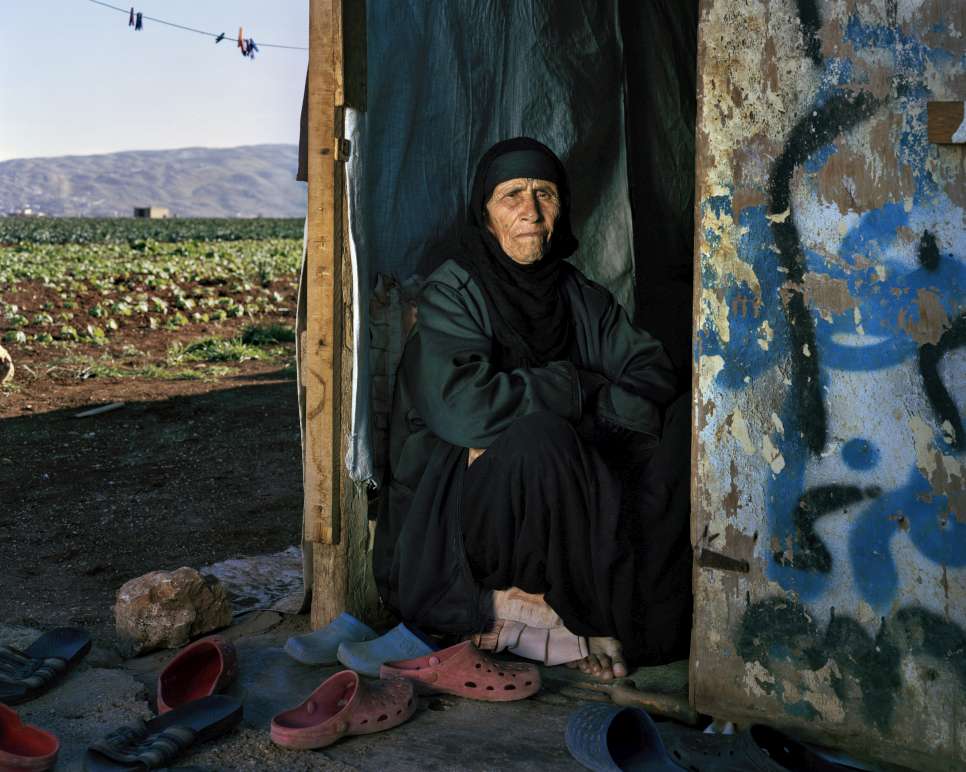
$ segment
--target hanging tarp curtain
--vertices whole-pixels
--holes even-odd
[[[693,9],[681,13],[676,2],[624,3],[613,0],[486,0],[383,2],[369,0],[367,11],[367,111],[347,111],[346,134],[352,148],[347,170],[354,299],[353,425],[345,462],[352,480],[370,480],[374,474],[369,397],[368,294],[378,273],[393,275],[401,281],[425,275],[459,250],[457,234],[464,219],[469,184],[477,159],[492,143],[511,136],[528,135],[545,142],[561,156],[572,178],[575,229],[582,245],[572,260],[588,275],[609,288],[632,314],[636,302],[634,240],[629,189],[634,190],[637,220],[671,219],[651,229],[642,258],[661,260],[663,276],[691,257],[683,252],[683,232],[691,227],[689,196],[693,190]],[[640,172],[651,176],[635,188],[628,184],[628,147],[642,139],[667,138],[686,132],[664,151],[630,152]],[[659,50],[675,57],[649,82],[642,73],[654,37],[661,38]],[[651,112],[684,88],[691,94],[690,116],[679,104],[660,128],[661,115]],[[661,152],[665,157],[664,169],[678,176],[661,199]],[[636,99],[627,87],[646,93],[645,103],[625,113],[625,99]],[[634,62],[625,65],[623,38],[629,33]]]

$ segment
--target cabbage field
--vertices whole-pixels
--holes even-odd
[[[215,352],[221,361],[233,359],[225,352],[236,351],[238,360],[267,357],[269,350],[256,346],[292,340],[297,282],[302,246],[302,220],[178,220],[2,218],[0,222],[0,342],[18,359],[69,353],[68,361],[108,363],[100,369],[124,376],[126,368],[115,366],[119,357],[142,366],[128,368],[131,374],[188,374],[184,367],[164,370],[163,364],[183,363],[185,349],[195,345],[194,351]],[[148,372],[143,365],[151,359],[155,368]]]

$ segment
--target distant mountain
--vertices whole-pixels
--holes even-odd
[[[0,162],[0,214],[27,209],[56,216],[131,216],[134,206],[165,206],[177,217],[303,217],[306,210],[306,184],[294,180],[297,166],[297,145],[265,144],[223,149],[198,148],[152,151],[130,151],[99,155],[22,159]]]

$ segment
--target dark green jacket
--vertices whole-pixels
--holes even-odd
[[[397,376],[390,427],[389,480],[377,526],[374,553],[374,574],[383,600],[409,623],[444,632],[465,633],[479,628],[478,591],[466,566],[456,502],[466,464],[466,448],[487,448],[516,418],[546,410],[577,424],[582,418],[583,395],[578,370],[591,371],[607,378],[594,404],[599,417],[659,441],[662,407],[676,395],[672,367],[659,342],[634,326],[610,293],[569,265],[564,284],[575,324],[574,349],[570,358],[539,367],[500,371],[491,361],[494,338],[484,297],[471,276],[454,261],[447,261],[426,280],[419,299],[417,322],[406,344]]]

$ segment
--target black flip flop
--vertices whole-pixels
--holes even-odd
[[[148,721],[119,728],[89,747],[84,762],[84,772],[128,772],[163,768],[192,745],[212,739],[239,725],[243,712],[241,701],[224,695],[211,695],[188,703]]]
[[[47,691],[65,675],[69,669],[82,659],[91,650],[91,638],[85,630],[66,627],[52,630],[42,635],[23,651],[10,646],[0,645],[0,702],[10,706],[17,705],[32,699]]]

